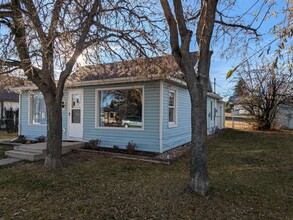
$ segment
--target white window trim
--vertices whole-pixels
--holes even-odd
[[[142,131],[144,130],[144,106],[145,108],[144,99],[145,101],[144,96],[145,92],[144,91],[144,86],[125,86],[123,87],[113,87],[99,88],[95,90],[95,128],[98,129],[103,129],[108,130],[110,129],[131,131],[131,130]],[[99,105],[100,101],[99,99],[98,92],[108,90],[119,90],[119,89],[123,90],[124,89],[142,89],[142,95],[141,99],[142,105],[142,127],[140,128],[136,128],[128,127],[130,128],[118,127],[106,127],[98,126],[99,122],[100,109],[98,105]]]
[[[28,95],[28,125],[31,126],[40,126],[42,127],[47,126],[47,122],[46,124],[39,124],[33,123],[32,116],[32,102],[31,95],[34,95],[41,94],[41,92],[29,92]]]
[[[168,128],[174,128],[178,126],[178,93],[177,89],[169,89],[168,92]],[[174,114],[175,118],[174,122],[169,122],[169,107],[170,109],[169,102],[169,92],[173,92],[174,94],[174,112],[175,110]]]

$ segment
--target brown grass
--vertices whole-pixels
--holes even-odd
[[[7,219],[292,219],[293,194],[292,185],[293,177],[292,150],[293,137],[292,132],[249,132],[227,129],[209,139],[208,149],[209,173],[211,190],[208,196],[202,197],[191,194],[188,189],[189,155],[184,157],[170,165],[156,165],[147,163],[107,158],[97,155],[73,153],[63,158],[64,168],[57,170],[48,170],[43,168],[42,162],[34,163],[20,163],[12,167],[0,168],[0,218]]]
[[[252,125],[245,121],[234,121],[234,122],[234,126],[232,121],[231,121],[226,120],[225,123],[225,127],[227,128],[231,128],[243,130],[251,130],[253,129]]]
[[[12,150],[13,148],[14,147],[10,145],[0,144],[0,159],[6,158],[5,153],[5,151]],[[6,134],[8,133],[4,133],[0,134],[0,142],[5,141],[11,140],[12,139],[16,137],[17,135],[17,133],[12,133]]]
[[[16,133],[0,133],[0,141],[7,141],[12,139],[18,136],[18,134]]]

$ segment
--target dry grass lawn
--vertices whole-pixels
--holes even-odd
[[[5,151],[12,150],[13,148],[13,146],[5,145],[4,145],[0,143],[0,159],[6,158],[5,153]],[[3,141],[11,140],[12,139],[16,137],[17,135],[17,133],[12,133],[6,134],[8,133],[4,133],[0,134],[0,142]]]
[[[16,133],[0,133],[0,141],[5,141],[10,140],[18,136],[18,134]]]
[[[170,165],[161,165],[107,158],[99,155],[81,154],[74,153],[64,157],[64,168],[57,170],[47,170],[42,167],[42,162],[34,163],[20,163],[14,166],[0,168],[0,219],[293,219],[293,190],[292,186],[293,178],[293,146],[293,132],[263,132],[241,131],[227,129],[209,139],[208,151],[210,183],[211,189],[209,195],[205,197],[201,197],[191,194],[188,189],[189,156],[187,155]]]
[[[250,124],[245,121],[234,121],[234,125],[233,124],[232,121],[230,121],[226,120],[225,123],[225,127],[228,128],[233,128],[233,126],[234,126],[234,129],[247,130],[251,130],[253,129],[251,124]]]

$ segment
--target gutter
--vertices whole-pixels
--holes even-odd
[[[222,99],[222,97],[215,93],[209,92],[208,91],[207,96],[220,100]]]

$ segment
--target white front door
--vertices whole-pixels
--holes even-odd
[[[70,90],[68,98],[69,98],[68,103],[69,103],[68,122],[68,133],[69,139],[77,139],[81,140],[83,137],[83,90]]]

